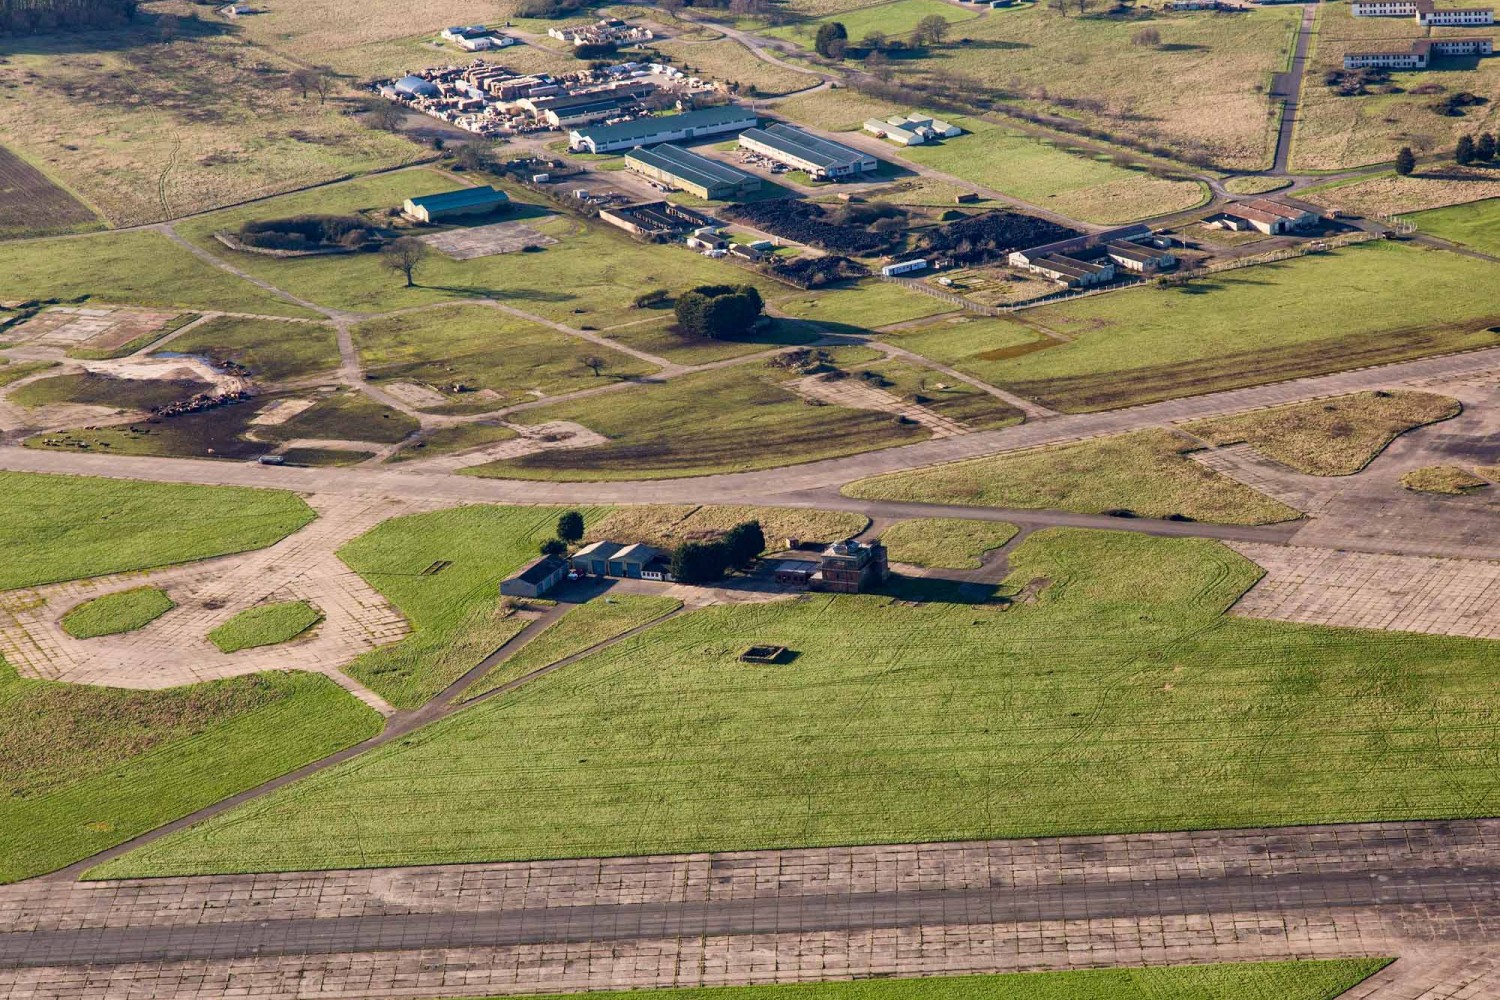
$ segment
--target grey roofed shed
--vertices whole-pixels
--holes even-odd
[[[557,585],[566,575],[569,569],[568,561],[556,556],[543,556],[529,564],[518,573],[503,581],[500,586],[500,593],[505,596],[540,597]]]

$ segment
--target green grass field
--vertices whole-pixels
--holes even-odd
[[[296,638],[321,621],[323,616],[316,608],[306,601],[286,601],[250,608],[241,612],[207,634],[209,639],[222,653],[231,653],[244,649],[284,643]]]
[[[902,522],[884,532],[881,537],[892,561],[933,568],[976,569],[981,566],[984,555],[1010,541],[1019,532],[1016,526],[1003,522],[975,521],[951,518],[922,518]]]
[[[345,670],[398,708],[416,708],[471,669],[522,629],[525,621],[499,611],[499,582],[536,555],[539,543],[554,535],[560,508],[471,506],[388,520],[340,549],[339,557],[399,609],[409,622],[413,633],[400,642],[373,650],[352,662]],[[598,517],[599,511],[584,510],[587,521]]]
[[[1124,511],[1150,517],[1182,516],[1194,520],[1239,524],[1263,524],[1298,518],[1300,512],[1185,457],[1195,446],[1167,429],[1151,429],[1109,437],[1092,438],[1073,444],[1022,451],[902,472],[847,484],[842,492],[858,498],[996,507],[1058,509],[1089,513]]]
[[[609,379],[648,374],[658,369],[633,357],[480,305],[454,307],[369,320],[353,329],[356,344],[371,381],[410,380],[438,389],[448,402],[424,408],[438,412],[488,411],[537,398],[532,390],[552,396],[597,386]],[[598,377],[578,360],[591,354],[607,362]],[[465,392],[450,391],[456,383],[467,387]]]
[[[0,548],[9,554],[0,566],[0,590],[10,589],[168,565],[261,548],[274,543],[314,520],[313,511],[295,494],[278,490],[149,483],[82,477],[0,472]]]
[[[1464,204],[1417,213],[1408,217],[1423,232],[1493,255],[1500,255],[1500,198],[1493,198],[1481,202]]]
[[[228,317],[217,317],[174,339],[161,349],[169,352],[207,356],[217,362],[232,362],[248,369],[254,378],[274,382],[305,377],[339,368],[340,359],[335,332],[328,326]]]
[[[42,299],[76,300],[87,297],[104,303],[207,309],[286,316],[312,316],[310,312],[202,261],[186,249],[153,232],[125,232],[83,237],[0,245],[0,301]]]
[[[368,254],[283,260],[233,252],[212,238],[214,230],[235,228],[248,219],[272,218],[300,212],[343,212],[387,209],[415,193],[437,193],[459,187],[451,178],[431,170],[419,169],[372,176],[243,208],[228,210],[182,223],[179,231],[199,246],[300,297],[328,306],[363,312],[384,312],[406,307],[486,296],[554,321],[601,328],[642,318],[631,303],[640,292],[661,286],[675,292],[698,285],[728,280],[756,282],[767,297],[784,292],[786,286],[678,247],[640,243],[611,226],[559,216],[527,218],[527,224],[560,241],[538,253],[515,253],[458,261],[437,252],[430,254],[416,273],[418,288],[406,289],[400,277],[383,268],[378,255]],[[520,189],[509,190],[518,212],[541,213],[527,203],[538,197]]]
[[[419,440],[395,454],[390,460],[396,462],[437,456],[515,439],[519,435],[509,428],[498,424],[475,422],[464,422],[434,429],[423,433]]]
[[[977,13],[940,0],[888,0],[816,19],[763,31],[765,35],[796,41],[809,48],[820,24],[834,20],[844,25],[849,39],[855,43],[871,32],[879,32],[889,36],[908,36],[923,18],[932,15],[942,16],[952,24],[954,35],[960,34],[966,29],[958,25],[976,19]]]
[[[778,985],[632,990],[634,1000],[1333,1000],[1390,963],[1378,958],[1067,971],[955,977],[901,978]],[[554,995],[555,1000],[588,1000],[596,994]]]
[[[177,605],[162,589],[146,586],[111,594],[85,602],[68,611],[61,619],[60,624],[64,631],[75,638],[83,639],[131,631],[145,626]]]
[[[1373,242],[1287,261],[1216,274],[1181,287],[1149,287],[1101,295],[1033,309],[1021,314],[1024,324],[1054,331],[1074,341],[1019,356],[985,360],[984,353],[953,363],[980,378],[1069,412],[1106,409],[1500,343],[1500,336],[1485,329],[1500,322],[1500,306],[1488,290],[1500,275],[1500,264],[1394,242]],[[1263,321],[1269,303],[1274,303],[1276,323]]]
[[[1192,208],[1207,201],[1208,192],[1201,182],[1153,177],[1143,169],[1118,166],[1105,157],[1082,151],[1070,152],[1065,145],[1041,140],[1024,132],[973,118],[949,118],[971,134],[932,144],[901,148],[898,157],[951,174],[1075,219],[1102,224],[1118,224]]]
[[[21,679],[0,660],[0,882],[10,882],[62,867],[373,735],[381,728],[381,718],[325,677],[300,673],[268,673],[162,691],[136,691]]]
[[[585,448],[545,451],[464,470],[481,476],[572,481],[681,477],[767,468],[862,452],[923,439],[928,432],[916,426],[897,424],[889,414],[827,406],[814,406],[760,371],[732,368],[679,377],[666,382],[543,407],[517,414],[515,419],[528,424],[559,420],[574,420],[610,439],[608,444]]]
[[[520,650],[470,685],[462,695],[466,701],[482,695],[531,672],[560,661],[661,617],[682,606],[675,598],[626,594],[617,596],[596,598],[570,611]]]
[[[1011,554],[1010,604],[905,603],[880,596],[826,596],[768,604],[713,607],[682,616],[374,752],[143,848],[93,874],[135,876],[640,854],[1493,815],[1500,803],[1492,769],[1500,738],[1494,643],[1411,633],[1345,630],[1233,617],[1224,613],[1261,572],[1218,542],[1114,532],[1051,530],[1035,534]],[[799,654],[792,664],[763,668],[738,662],[746,645],[782,644]]]
[[[775,308],[786,316],[815,321],[828,327],[834,332],[845,330],[860,332],[954,310],[950,304],[933,297],[910,291],[898,284],[880,281],[872,278],[849,284],[843,284],[831,290],[814,292],[793,292],[774,302]]]
[[[11,881],[61,867],[367,737],[380,729],[380,717],[324,678],[302,674],[271,673],[160,691],[139,691],[23,679],[0,659],[0,881]],[[0,473],[0,548],[9,556],[0,570],[0,590],[143,569],[269,545],[312,519],[312,511],[294,495],[277,491],[155,484],[120,480]],[[87,603],[67,616],[79,633],[99,634],[140,621],[151,608],[131,598],[132,609],[106,598]]]

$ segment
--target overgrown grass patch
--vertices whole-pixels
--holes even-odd
[[[277,490],[153,483],[84,477],[0,472],[0,548],[9,554],[0,564],[0,590],[31,586],[186,562],[269,546],[314,520],[314,512],[295,494]]]
[[[717,537],[739,523],[754,520],[760,523],[769,548],[778,548],[788,539],[829,543],[853,537],[869,526],[869,520],[865,515],[851,512],[791,507],[759,507],[747,505],[628,505],[616,507],[588,528],[585,541],[610,540],[625,542],[643,542],[668,549],[682,542]]]
[[[1412,470],[1402,475],[1401,484],[1409,491],[1451,496],[1460,496],[1488,487],[1488,481],[1459,467],[1447,465],[1435,465]]]
[[[90,600],[71,609],[60,620],[61,629],[74,638],[84,639],[136,630],[145,626],[177,605],[160,587],[144,586],[107,595]]]
[[[1331,476],[1355,474],[1380,454],[1393,439],[1409,430],[1455,416],[1463,409],[1457,400],[1430,393],[1410,391],[1373,391],[1193,422],[1182,428],[1217,445],[1246,443],[1268,457],[1309,475]]]
[[[985,555],[1009,542],[1020,529],[1006,522],[940,518],[921,518],[901,522],[883,533],[880,540],[887,546],[889,558],[893,561],[931,568],[976,569],[981,566]]]
[[[951,118],[969,134],[935,143],[901,148],[897,156],[1083,221],[1107,224],[1123,223],[1192,208],[1208,200],[1207,188],[1199,181],[1153,176],[1144,169],[1115,163],[1107,156],[1067,146],[1063,140],[1045,141],[1025,132],[973,118]]]
[[[1017,508],[1061,509],[1086,513],[1117,513],[1241,524],[1261,524],[1296,519],[1299,512],[1186,457],[1195,447],[1169,430],[1149,429],[1121,435],[986,457],[887,475],[852,483],[843,488],[846,495],[864,499]]]
[[[540,542],[554,535],[561,508],[472,506],[392,519],[339,549],[339,557],[405,615],[413,632],[400,642],[372,650],[353,661],[345,670],[398,708],[416,708],[468,671],[521,630],[526,622],[499,609],[499,583],[536,555]],[[586,521],[601,516],[598,509],[584,509]]]
[[[90,298],[104,302],[146,306],[183,307],[288,316],[311,316],[310,312],[204,262],[157,232],[138,231],[0,245],[0,300],[58,299],[68,301]]]
[[[231,653],[244,649],[280,644],[297,638],[322,620],[322,613],[306,601],[285,601],[250,608],[237,614],[208,634],[209,639],[222,653]]]
[[[519,689],[138,851],[95,872],[99,876],[145,876],[642,854],[1493,815],[1500,802],[1491,764],[1500,742],[1493,644],[1484,640],[1298,625],[1226,615],[1261,570],[1217,542],[1116,532],[1048,530],[1033,535],[1010,555],[1009,604],[908,603],[883,597],[818,595],[795,601],[711,607],[672,619]],[[752,644],[784,645],[800,654],[791,664],[760,668],[737,659]]]

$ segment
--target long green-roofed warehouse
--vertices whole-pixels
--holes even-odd
[[[704,199],[725,199],[739,197],[759,190],[762,181],[754,175],[680,147],[664,144],[646,148],[636,148],[626,155],[626,167],[651,179]]]

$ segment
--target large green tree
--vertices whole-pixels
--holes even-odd
[[[840,22],[824,22],[819,28],[815,37],[814,48],[818,54],[827,58],[841,58],[848,38],[847,28]]]
[[[753,285],[701,285],[680,295],[674,306],[679,331],[690,336],[711,339],[733,338],[748,333],[760,317],[764,304],[759,292]]]

